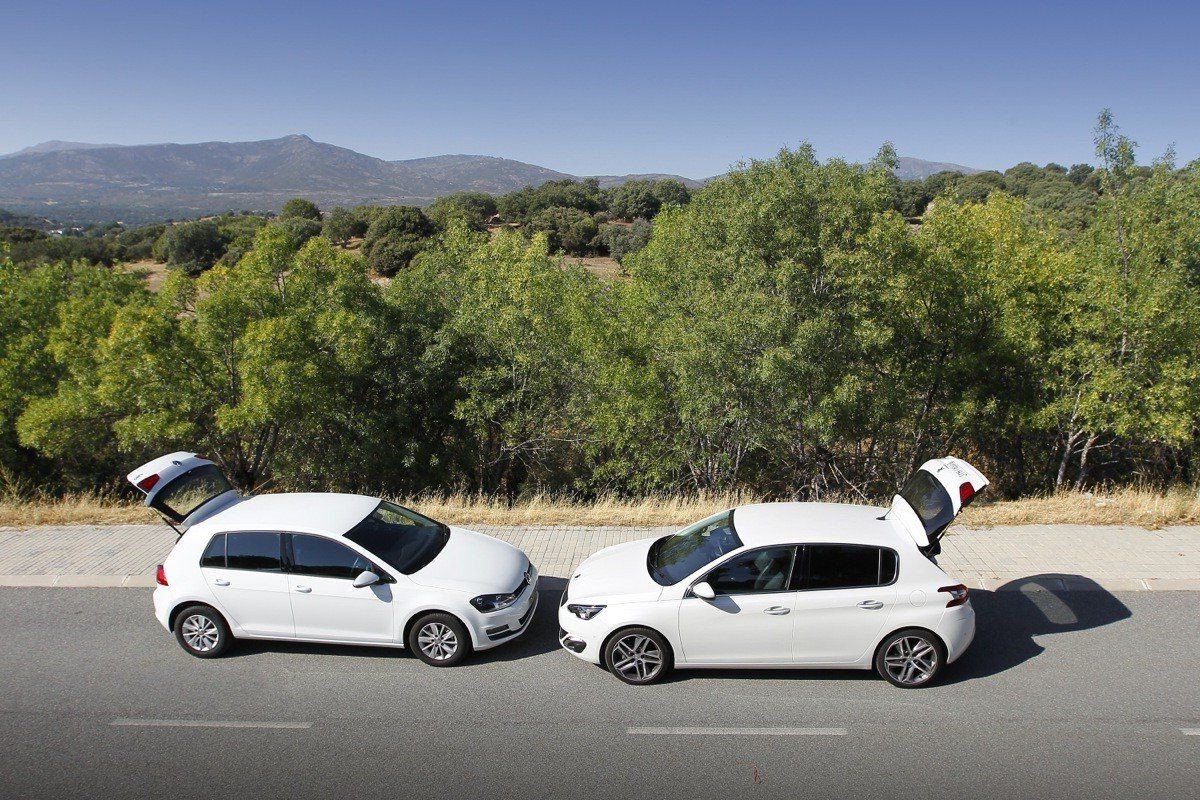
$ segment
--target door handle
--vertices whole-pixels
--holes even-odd
[[[218,586],[223,586],[221,587],[229,586],[230,582],[227,580],[218,578],[213,581]]]
[[[883,602],[874,600],[859,602],[858,607],[869,610],[879,610],[884,606]]]
[[[295,586],[295,591],[302,593],[309,593],[313,590],[309,587],[305,586]]]
[[[773,606],[765,609],[765,613],[773,615],[785,615],[790,613],[790,609],[786,607],[778,606]]]

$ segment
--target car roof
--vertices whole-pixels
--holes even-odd
[[[747,547],[803,542],[822,542],[895,546],[903,541],[899,531],[887,521],[879,519],[887,512],[884,508],[853,504],[782,502],[746,505],[734,508],[733,524],[739,537]]]
[[[371,513],[380,502],[379,498],[350,494],[324,493],[280,493],[252,496],[244,499],[210,517],[198,525],[211,532],[245,530],[287,531],[342,536]]]

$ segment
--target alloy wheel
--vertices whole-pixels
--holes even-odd
[[[618,640],[612,649],[611,658],[613,669],[629,680],[647,681],[656,676],[663,666],[663,653],[654,640],[644,635],[635,633],[627,635]]]
[[[181,626],[181,633],[184,640],[191,649],[202,653],[211,651],[217,646],[219,639],[219,631],[215,623],[208,617],[202,614],[193,614],[185,619]]]
[[[432,659],[439,661],[444,661],[450,658],[456,653],[459,644],[457,636],[450,627],[440,622],[430,622],[422,627],[418,635],[418,645],[425,654]]]
[[[890,676],[898,683],[906,685],[915,685],[923,683],[931,678],[937,666],[937,651],[931,643],[919,636],[907,636],[896,639],[888,648],[884,655],[884,666]]]

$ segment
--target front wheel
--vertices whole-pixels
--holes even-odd
[[[648,628],[630,628],[620,632],[612,637],[605,648],[604,657],[606,666],[619,680],[634,685],[647,685],[660,679],[671,669],[672,659],[669,645],[661,634]]]
[[[433,613],[420,618],[411,628],[408,638],[408,647],[416,656],[427,664],[439,667],[450,667],[461,663],[471,651],[471,642],[469,634],[462,622],[452,615],[443,613]]]
[[[936,636],[923,630],[911,629],[896,632],[885,639],[878,649],[875,660],[875,669],[879,675],[895,685],[904,688],[916,688],[929,684],[944,666],[946,658],[944,646]]]

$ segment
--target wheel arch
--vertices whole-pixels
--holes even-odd
[[[948,656],[949,650],[946,642],[942,636],[932,629],[917,625],[906,625],[891,630],[880,638],[872,652],[869,668],[873,669],[877,661],[880,650],[885,642],[893,636],[899,633],[910,631],[920,632],[929,635],[942,649],[943,663]]]
[[[612,666],[608,664],[607,653],[608,646],[615,637],[626,631],[639,628],[652,631],[662,638],[667,647],[671,665],[676,664],[675,648],[668,636],[655,626],[636,623],[620,624],[602,639],[599,652],[602,666],[607,670]]]
[[[218,608],[213,604],[204,600],[196,599],[188,599],[177,602],[172,608],[168,616],[168,623],[170,630],[174,631],[176,621],[181,612],[187,608],[195,606],[202,606],[211,610],[219,616],[230,630],[231,634],[234,626],[231,623],[229,618]]]
[[[434,614],[443,614],[452,617],[462,624],[471,639],[472,648],[475,647],[473,627],[464,620],[461,615],[447,609],[438,607],[427,607],[412,612],[404,623],[401,633],[401,644],[404,649],[408,649],[408,638],[415,625],[424,617]]]

